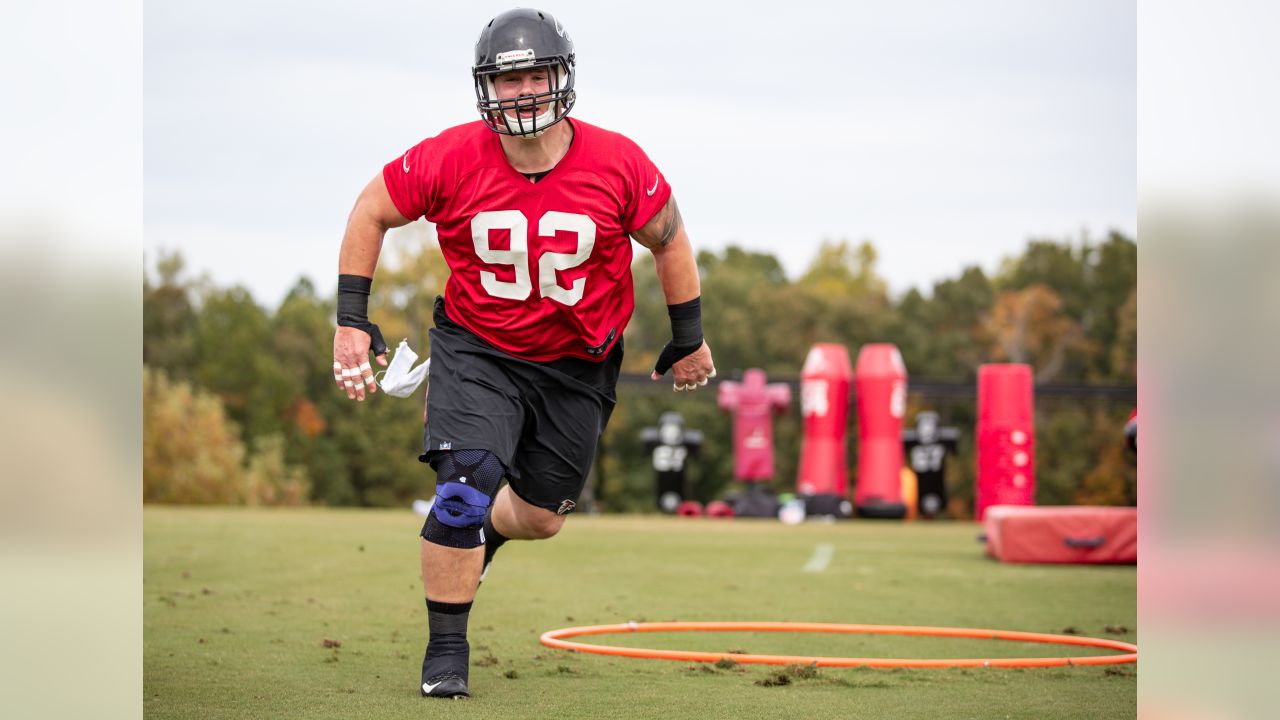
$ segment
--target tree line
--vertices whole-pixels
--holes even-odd
[[[353,403],[334,387],[330,368],[335,302],[301,277],[276,309],[265,307],[241,286],[223,287],[186,272],[180,255],[163,252],[148,264],[144,278],[144,500],[151,502],[397,506],[432,494],[433,472],[417,460],[421,440],[422,400],[376,395],[364,403]],[[911,378],[973,383],[981,363],[1022,362],[1032,365],[1038,384],[1105,384],[1132,387],[1136,381],[1136,243],[1116,231],[1102,239],[1034,240],[990,276],[975,265],[932,286],[893,297],[876,269],[876,250],[870,242],[826,241],[805,273],[789,279],[776,255],[737,248],[699,252],[705,330],[723,380],[755,366],[778,378],[796,378],[813,343],[842,342],[853,357],[865,342],[892,342],[900,348]],[[666,410],[677,410],[708,439],[692,472],[694,497],[709,501],[732,486],[731,419],[718,410],[713,393],[664,393],[630,382],[619,386],[619,404],[604,438],[592,489],[602,508],[642,511],[652,506],[653,470],[638,436]],[[1038,398],[1036,407],[1038,501],[1045,504],[1074,503],[1131,504],[1137,499],[1132,458],[1126,457],[1120,429],[1133,405],[1112,399]],[[423,358],[428,355],[432,305],[449,275],[429,225],[416,223],[390,236],[374,283],[369,312],[392,347],[406,337]],[[639,252],[633,266],[637,309],[625,336],[624,372],[647,375],[669,334],[664,300],[648,253]],[[972,506],[974,399],[911,392],[907,420],[926,407],[963,431],[960,449],[948,472],[953,515],[964,516]],[[799,454],[799,404],[776,423],[779,490],[793,489]],[[849,467],[856,468],[856,443],[850,443]]]

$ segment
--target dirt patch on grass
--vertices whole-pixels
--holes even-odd
[[[754,681],[755,685],[766,687],[775,687],[789,685],[797,681],[817,680],[821,676],[815,663],[807,665],[794,664],[787,666],[780,671],[771,673],[765,677]]]
[[[784,671],[772,673],[763,678],[754,681],[754,685],[765,687],[773,687],[786,686],[791,684],[791,677]]]

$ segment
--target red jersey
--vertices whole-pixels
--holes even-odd
[[[626,137],[579,121],[570,121],[575,134],[569,150],[551,172],[535,184],[512,167],[506,159],[498,136],[479,121],[452,128],[425,140],[385,166],[383,174],[391,198],[400,213],[411,220],[424,216],[436,225],[440,247],[451,272],[445,291],[445,305],[450,318],[504,352],[527,360],[546,361],[567,357],[601,361],[624,331],[634,309],[630,235],[646,224],[666,203],[672,190],[642,150]]]

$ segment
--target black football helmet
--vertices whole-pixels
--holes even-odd
[[[532,9],[515,9],[501,14],[490,21],[482,31],[475,47],[475,61],[472,71],[478,101],[477,107],[485,124],[499,134],[535,138],[567,116],[575,101],[574,80],[575,55],[572,40],[557,19],[548,13]],[[515,98],[498,99],[493,79],[506,71],[545,67],[549,76],[549,92]],[[532,118],[521,117],[521,111],[532,112]]]

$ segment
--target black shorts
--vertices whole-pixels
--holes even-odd
[[[448,450],[483,449],[492,452],[503,462],[511,489],[524,501],[560,514],[570,512],[576,505],[594,459],[598,440],[608,421],[616,401],[616,389],[623,353],[621,338],[601,363],[568,357],[550,362],[530,362],[500,351],[447,317],[442,298],[436,297],[433,329],[429,331],[431,361],[421,461],[430,462],[435,454]]]

